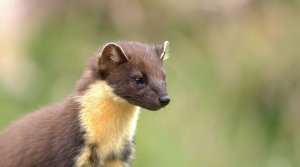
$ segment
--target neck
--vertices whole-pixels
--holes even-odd
[[[81,106],[80,117],[81,124],[83,128],[86,132],[86,143],[99,145],[99,152],[103,154],[108,154],[112,152],[117,152],[121,151],[123,146],[125,142],[131,141],[134,135],[139,111],[139,107],[130,104],[125,100],[121,98],[114,94],[112,88],[103,81],[99,81],[89,87],[89,88],[84,94],[80,96],[78,100]]]

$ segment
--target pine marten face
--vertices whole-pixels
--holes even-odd
[[[163,59],[166,58],[166,52],[168,45],[167,40],[164,44],[156,46],[152,46],[136,42],[124,42],[110,43],[104,46],[100,54],[100,57],[98,63],[98,72],[100,76],[100,79],[105,80],[109,86],[113,89],[114,93],[134,105],[151,110],[157,110],[167,105],[170,101],[166,88],[166,75],[163,66]]]

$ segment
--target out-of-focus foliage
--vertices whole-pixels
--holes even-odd
[[[158,112],[150,112],[145,110],[141,113],[136,136],[137,150],[133,166],[152,167],[196,167],[293,167],[300,166],[300,18],[300,3],[295,0],[260,1],[256,0],[227,0],[173,1],[169,0],[155,1],[76,1],[72,2],[62,1],[40,2],[33,0],[25,16],[32,28],[18,30],[23,34],[25,51],[20,59],[29,64],[19,67],[11,62],[12,69],[19,69],[19,72],[4,71],[0,75],[8,75],[0,80],[0,127],[4,128],[12,121],[42,106],[60,101],[70,94],[76,81],[79,77],[87,59],[100,44],[117,40],[136,40],[151,43],[161,43],[165,40],[170,40],[170,58],[165,63],[169,93],[171,97],[171,104]],[[14,74],[17,82],[5,82]],[[2,59],[9,59],[9,55],[1,55]]]

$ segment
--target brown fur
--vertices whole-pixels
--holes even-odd
[[[0,136],[0,167],[52,167],[70,167],[74,164],[73,160],[78,153],[79,153],[84,141],[83,137],[84,133],[80,128],[78,117],[79,107],[73,99],[69,98],[64,102],[41,110],[28,115],[24,118],[16,122],[3,131]]]
[[[165,75],[162,66],[162,62],[166,49],[166,42],[162,45],[157,46],[144,44],[136,42],[117,42],[107,44],[103,47],[91,58],[87,67],[77,85],[74,93],[63,102],[37,111],[14,123],[0,133],[0,166],[7,167],[117,167],[125,167],[130,166],[131,157],[134,150],[133,145],[133,138],[135,131],[139,106],[151,110],[156,110],[168,104],[160,102],[160,97],[167,95],[165,83]]]

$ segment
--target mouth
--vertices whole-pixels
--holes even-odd
[[[149,99],[151,98],[131,98],[127,97],[125,98],[128,102],[132,104],[151,111],[156,111],[162,108],[167,106],[170,102],[170,98],[166,95],[159,98]],[[144,100],[141,100],[142,99]]]
[[[141,104],[131,103],[145,109],[152,111],[156,111],[162,108],[163,106],[156,104],[148,104],[150,103],[147,104],[143,103]]]
[[[152,105],[142,106],[140,107],[147,109],[151,111],[156,111],[167,106],[169,104],[170,100],[167,100],[169,101],[164,103],[158,102],[156,102],[156,103]]]
[[[144,108],[151,111],[157,111],[163,107],[158,106],[160,107],[142,107]]]

